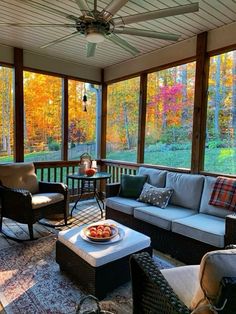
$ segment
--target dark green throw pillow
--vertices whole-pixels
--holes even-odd
[[[145,175],[132,175],[122,174],[121,177],[121,182],[119,196],[125,197],[128,198],[132,198],[137,199],[139,196],[142,190],[143,186],[147,179],[147,176]]]

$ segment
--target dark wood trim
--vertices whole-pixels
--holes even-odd
[[[192,145],[191,173],[198,173],[203,170],[204,162],[204,156],[205,138],[206,128],[207,106],[208,77],[209,73],[209,57],[206,50],[207,48],[207,32],[203,32],[197,36],[196,67],[195,86],[194,105],[193,122]]]
[[[94,84],[96,84],[100,85],[101,83],[100,81],[96,81],[83,79],[81,78],[75,77],[65,74],[58,73],[44,70],[36,69],[28,67],[23,67],[24,71],[32,72],[45,75],[54,76],[62,78],[67,78],[73,80],[79,81],[82,82],[86,82]]]
[[[228,174],[218,173],[214,173],[205,171],[201,171],[200,174],[207,176],[218,177],[218,176],[222,176],[232,178],[234,178],[232,179],[236,178],[236,175]]]
[[[112,80],[104,82],[108,85],[109,85],[121,82],[127,80],[128,80],[139,77],[142,73],[143,72],[138,72],[140,73],[137,73],[129,75],[128,75]]]
[[[154,67],[141,71],[115,79],[107,81],[106,82],[107,85],[130,79],[140,76],[145,73],[147,73],[147,74],[163,70],[173,67],[174,67],[187,63],[193,62],[197,59],[196,58],[194,55],[193,57],[191,57],[183,59],[173,62]]]
[[[62,152],[62,160],[68,161],[68,79],[67,77],[63,79],[62,90],[63,100],[63,104],[62,109],[63,107],[62,114],[62,122],[63,120],[62,129]]]
[[[143,166],[141,167],[152,168],[157,169],[170,171],[175,172],[186,173],[190,173],[190,169],[180,168],[176,168],[159,165],[155,165],[149,164],[139,163],[127,162],[116,160],[103,159],[99,162],[101,162],[101,164],[105,164],[106,166],[119,167],[126,167],[129,169],[138,169],[136,168]]]
[[[138,130],[137,150],[137,162],[139,163],[143,163],[144,161],[144,157],[145,139],[145,135],[146,115],[146,111],[147,91],[147,73],[142,73],[140,79],[140,94],[139,111]]]
[[[0,65],[5,67],[14,68],[14,64],[9,63],[5,62],[1,62],[0,60]]]
[[[15,94],[15,102],[14,123],[14,150],[15,158],[14,158],[16,162],[20,162],[24,161],[24,102],[23,79],[23,49],[18,48],[14,48],[14,66],[15,70],[14,72]]]
[[[89,83],[97,85],[101,85],[101,81],[98,81],[86,79],[79,78],[68,75],[66,75],[68,79],[69,80],[73,80],[81,82]]]
[[[104,81],[104,69],[102,72],[102,107],[101,126],[101,140],[100,144],[101,150],[101,154],[100,158],[106,158],[106,138],[107,120],[107,85]]]
[[[35,168],[40,169],[52,167],[57,167],[74,166],[78,166],[78,160],[75,160],[71,161],[51,161],[47,162],[49,161],[44,162],[46,161],[38,162],[33,162],[35,166]]]
[[[231,45],[217,49],[210,51],[208,51],[208,54],[210,57],[225,53],[235,50],[236,50],[236,44],[232,44],[234,45]]]

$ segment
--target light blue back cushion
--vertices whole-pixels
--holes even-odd
[[[167,171],[163,170],[156,169],[143,167],[140,167],[138,171],[138,175],[147,175],[148,177],[147,181],[146,182],[156,187],[161,188],[165,187],[165,184]]]
[[[205,176],[199,175],[184,174],[172,172],[168,172],[166,179],[166,187],[174,189],[174,191],[170,199],[169,204],[171,204],[191,209],[198,210],[200,205],[201,195],[203,187],[204,177]]]
[[[218,207],[211,205],[208,204],[211,197],[212,191],[217,178],[214,177],[206,176],[205,179],[204,185],[201,202],[200,207],[200,212],[206,214],[212,215],[224,218],[227,215],[232,214],[232,211],[219,207]]]

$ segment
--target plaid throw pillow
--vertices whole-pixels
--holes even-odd
[[[213,189],[209,203],[211,205],[222,207],[232,211],[236,211],[236,179],[227,178],[223,177],[217,177],[216,181],[214,185]]]
[[[166,208],[166,207],[173,192],[173,190],[169,188],[157,188],[147,183],[145,183],[143,187],[143,189],[138,199],[137,200],[142,202],[149,203],[155,206],[162,208]]]

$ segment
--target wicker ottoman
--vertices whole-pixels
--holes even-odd
[[[123,230],[123,237],[121,241],[112,244],[108,243],[106,244],[90,243],[81,238],[80,233],[84,226],[78,227],[74,227],[68,230],[59,232],[58,239],[56,246],[56,260],[59,265],[61,270],[64,271],[83,288],[89,293],[95,296],[99,299],[103,299],[109,291],[130,280],[129,261],[130,255],[137,252],[146,251],[152,254],[152,250],[150,246],[150,238],[145,235],[131,229],[112,220],[106,220],[101,223],[107,222],[115,225]]]

